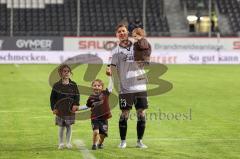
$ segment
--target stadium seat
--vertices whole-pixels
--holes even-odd
[[[217,0],[216,3],[219,9],[220,13],[224,14],[229,17],[230,24],[234,33],[237,34],[239,31],[240,33],[240,27],[239,23],[240,21],[239,17],[240,13],[240,1],[236,0]]]
[[[20,36],[26,35],[31,36],[56,36],[60,35],[63,36],[72,36],[76,35],[77,25],[77,0],[27,0],[0,0],[0,20],[1,22],[0,35],[5,35],[9,33],[10,18],[11,8],[13,8],[13,34]],[[114,28],[119,22],[125,18],[131,20],[140,19],[142,22],[142,8],[143,0],[108,0],[110,1],[102,0],[80,0],[80,33],[87,36],[94,35],[114,35]],[[148,25],[146,28],[147,32],[152,32],[151,35],[159,35],[159,32],[169,32],[168,21],[160,11],[164,10],[163,0],[148,0],[146,4],[146,13]]]

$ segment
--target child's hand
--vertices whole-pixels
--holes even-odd
[[[78,106],[77,105],[73,105],[72,110],[72,112],[76,112],[78,110]]]
[[[56,109],[54,109],[53,112],[53,114],[58,114],[58,110]]]
[[[107,77],[108,76],[112,76],[112,72],[110,67],[107,67],[106,72]]]
[[[138,41],[142,39],[142,37],[141,36],[137,36],[135,40]]]

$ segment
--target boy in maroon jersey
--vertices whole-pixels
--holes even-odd
[[[112,91],[112,82],[110,77],[109,87],[105,90],[103,90],[104,86],[104,83],[99,79],[94,80],[92,83],[93,94],[90,95],[87,101],[87,107],[91,108],[91,122],[93,130],[93,141],[92,150],[96,150],[97,148],[102,149],[103,147],[104,138],[108,136],[107,131],[108,133],[108,119],[112,117],[110,110],[109,103],[109,96]]]

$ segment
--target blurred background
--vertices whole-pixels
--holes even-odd
[[[151,62],[164,64],[168,69],[163,74],[161,65],[150,65],[149,70],[153,68],[155,82],[149,84],[148,92],[153,88],[164,88],[164,80],[173,84],[172,91],[154,96],[149,96],[149,115],[162,113],[170,114],[171,120],[158,118],[148,121],[144,143],[150,147],[145,150],[135,149],[136,133],[136,123],[135,119],[129,121],[128,138],[129,148],[123,151],[118,149],[119,139],[118,126],[120,111],[117,107],[112,110],[113,117],[109,122],[109,137],[106,142],[106,148],[102,151],[91,152],[96,158],[113,159],[121,158],[128,159],[168,159],[172,158],[183,159],[189,158],[200,159],[224,159],[228,158],[235,159],[240,158],[239,150],[240,146],[240,106],[240,83],[236,81],[240,78],[240,0],[0,0],[0,73],[0,135],[0,159],[29,159],[66,158],[71,159],[84,158],[84,152],[91,148],[91,126],[89,120],[79,120],[73,127],[73,140],[80,139],[86,144],[82,150],[75,146],[72,150],[57,151],[57,129],[54,125],[54,118],[49,105],[49,98],[51,90],[51,74],[60,64],[67,61],[72,64],[73,74],[72,78],[79,85],[87,88],[91,86],[91,81],[97,78],[103,79],[107,86],[108,80],[105,74],[106,64],[111,56],[111,50],[117,46],[117,39],[115,35],[115,27],[121,23],[125,24],[130,32],[136,27],[141,27],[145,29],[147,34],[146,38],[152,46]],[[81,105],[85,105],[88,95],[81,89]],[[178,115],[190,113],[191,118],[177,120]],[[88,69],[89,65],[94,70]],[[93,54],[96,58],[91,58]],[[101,65],[91,65],[97,63]]]
[[[152,46],[152,53],[151,61],[166,64],[240,64],[240,55],[238,54],[240,47],[239,31],[240,31],[240,0],[0,0],[0,51],[0,63],[43,63],[58,64],[71,57],[80,54],[93,54],[102,58],[105,64],[110,56],[110,51],[116,46],[115,27],[119,24],[125,24],[128,28],[130,32],[137,27],[144,28],[147,34],[148,39]],[[16,52],[16,50],[29,51],[41,51],[30,54],[26,52]],[[53,55],[42,51],[57,51]],[[13,52],[3,52],[11,50]],[[35,57],[40,60],[34,60]]]
[[[222,36],[239,36],[240,26],[240,21],[239,17],[240,11],[240,0],[0,0],[0,36],[100,36],[113,35],[115,26],[119,23],[123,23],[129,26],[130,30],[136,26],[144,27],[149,36],[216,36],[218,33]]]

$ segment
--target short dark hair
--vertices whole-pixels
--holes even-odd
[[[128,27],[124,24],[118,24],[115,29],[115,32],[117,32],[119,28],[124,27],[128,30]]]

